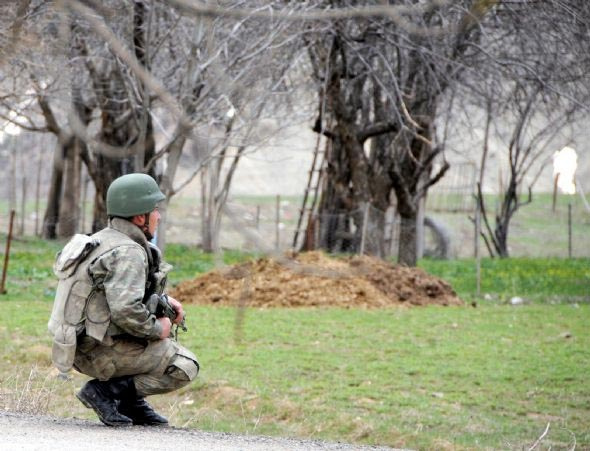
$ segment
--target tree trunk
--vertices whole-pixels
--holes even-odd
[[[358,150],[360,143],[355,142],[353,137],[347,129],[350,125],[338,125],[334,129],[334,135],[332,139],[331,151],[327,157],[326,180],[321,193],[321,200],[318,210],[320,229],[318,240],[318,247],[329,252],[339,252],[354,253],[358,252],[360,244],[362,224],[362,211],[356,211],[361,206],[355,201],[353,180],[354,176],[354,170],[351,158],[354,152]]]
[[[219,222],[217,218],[218,211],[215,200],[219,182],[219,177],[217,165],[220,163],[214,158],[208,165],[206,173],[205,182],[203,186],[204,192],[205,206],[204,210],[205,214],[203,225],[202,248],[204,252],[215,252],[219,241],[219,230],[215,230]]]
[[[508,237],[509,225],[512,217],[517,208],[518,198],[516,182],[512,176],[504,194],[500,212],[496,217],[496,224],[494,232],[494,245],[497,253],[500,258],[505,258],[509,257],[508,242]]]
[[[166,241],[166,236],[168,221],[168,207],[170,200],[174,193],[173,190],[173,183],[180,160],[182,152],[186,139],[184,135],[178,134],[176,139],[171,143],[167,158],[166,170],[161,179],[160,184],[160,188],[167,198],[160,204],[159,209],[161,217],[157,233],[157,244],[161,251],[164,252]]]
[[[94,233],[104,228],[107,224],[106,194],[109,186],[114,179],[124,174],[122,167],[122,160],[116,159],[112,159],[102,155],[98,155],[96,161],[96,169],[98,177],[94,179],[95,187],[95,195],[93,212],[92,231]]]
[[[394,170],[394,175],[391,180],[393,189],[396,195],[398,212],[401,220],[399,243],[398,262],[410,266],[415,266],[418,258],[418,246],[417,219],[420,207],[420,200],[426,195],[429,184],[436,181],[431,179],[432,164],[436,151],[429,142],[435,134],[431,125],[435,116],[433,111],[424,111],[425,106],[414,112],[414,117],[421,117],[421,139],[411,134],[400,140],[401,144],[405,141],[407,145],[400,144],[391,157]]]
[[[201,171],[201,247],[203,250],[212,248],[211,243],[211,236],[210,227],[211,229],[207,207],[208,205],[208,193],[207,189],[208,183],[208,173],[206,165]]]
[[[78,231],[79,223],[79,202],[81,187],[81,162],[79,148],[82,144],[78,138],[73,138],[68,141],[67,145],[63,148],[64,156],[63,164],[64,186],[63,193],[59,208],[59,220],[57,233],[60,238],[68,238],[74,235]]]
[[[417,260],[416,246],[417,240],[416,220],[417,220],[416,214],[412,215],[407,213],[405,216],[401,216],[400,231],[398,258],[398,263],[412,267],[416,266]]]
[[[68,144],[64,144],[62,137],[58,137],[54,154],[51,178],[47,204],[44,216],[42,228],[42,237],[46,239],[57,239],[57,226],[59,219],[61,195],[62,191],[64,156],[64,147]]]

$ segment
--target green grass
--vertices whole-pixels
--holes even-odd
[[[195,383],[175,393],[153,397],[153,404],[178,426],[217,431],[303,437],[421,449],[519,449],[532,444],[550,422],[543,448],[566,449],[575,437],[579,449],[590,449],[590,393],[587,388],[590,369],[590,345],[588,289],[589,260],[519,259],[513,260],[484,260],[482,291],[502,300],[515,294],[536,301],[516,308],[501,302],[478,301],[478,307],[443,308],[439,307],[380,310],[302,309],[244,310],[186,305],[189,332],[180,336],[180,342],[196,352],[203,370]],[[14,242],[7,295],[0,296],[1,324],[0,409],[16,409],[15,399],[25,390],[52,394],[45,410],[54,415],[96,418],[75,399],[72,394],[87,378],[76,373],[69,381],[57,380],[49,362],[50,340],[45,329],[55,285],[50,269],[53,256],[61,244],[29,240]],[[474,261],[450,262],[421,261],[422,266],[450,281],[462,297],[474,300]],[[213,267],[215,259],[188,247],[170,244],[165,257],[176,267],[173,282]],[[226,253],[223,259],[228,263],[246,258],[240,253]]]
[[[518,296],[531,301],[548,302],[590,302],[590,258],[569,259],[547,258],[524,258],[496,259],[484,258],[481,262],[481,293],[491,295],[495,300],[508,301],[511,297]],[[426,271],[447,280],[464,300],[470,300],[475,298],[476,288],[476,265],[474,259],[468,259],[445,261],[423,259],[420,264]]]

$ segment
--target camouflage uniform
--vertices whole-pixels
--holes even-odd
[[[154,264],[149,245],[142,231],[135,224],[117,217],[111,219],[109,227],[92,236],[100,239],[101,234],[120,233],[123,244],[101,255],[90,263],[88,272],[98,292],[106,301],[110,315],[104,338],[100,341],[84,333],[78,337],[73,366],[80,372],[104,381],[123,376],[132,376],[138,396],[142,396],[170,392],[186,385],[197,376],[200,367],[194,354],[171,339],[159,339],[162,329],[154,315],[149,313],[142,301],[149,284],[148,275]]]

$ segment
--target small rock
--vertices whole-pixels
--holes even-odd
[[[444,397],[444,393],[440,392],[433,392],[432,395],[433,397],[438,398],[442,398]]]
[[[513,305],[520,305],[524,304],[524,299],[520,297],[516,296],[510,299],[510,304]]]

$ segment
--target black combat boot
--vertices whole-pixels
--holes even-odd
[[[125,394],[120,403],[118,409],[120,413],[131,419],[134,425],[157,426],[168,426],[168,420],[154,411],[152,407],[147,403],[145,399],[137,394],[133,380],[131,379],[128,390]]]
[[[132,379],[128,378],[117,378],[106,381],[101,381],[94,379],[86,383],[76,395],[79,400],[87,407],[93,409],[103,423],[109,426],[129,426],[133,424],[132,420],[118,411],[118,407],[121,397],[129,390],[129,384]]]

